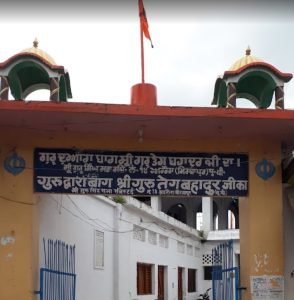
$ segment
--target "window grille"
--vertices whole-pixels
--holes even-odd
[[[103,268],[104,266],[104,233],[100,231],[96,230],[95,231],[94,251],[94,268]]]
[[[138,226],[134,226],[133,231],[133,238],[140,241],[144,242],[145,240],[145,229],[142,228]]]
[[[168,237],[163,235],[159,235],[159,246],[164,248],[168,248]]]
[[[177,249],[179,253],[185,253],[185,244],[181,242],[178,241],[177,244]]]
[[[193,246],[191,245],[187,245],[187,254],[192,256],[193,254]]]
[[[152,231],[148,231],[148,240],[150,244],[155,245],[157,244],[157,235],[156,233]]]

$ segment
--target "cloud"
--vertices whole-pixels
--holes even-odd
[[[278,5],[268,1],[266,7],[264,0],[246,2],[249,7],[244,7],[236,1],[209,1],[205,4],[199,1],[167,1],[144,0],[149,22],[149,28],[155,48],[151,49],[150,44],[145,42],[145,75],[146,81],[156,85],[158,93],[158,103],[163,105],[210,106],[215,80],[237,60],[243,56],[248,45],[252,48],[252,54],[270,63],[283,72],[294,73],[294,41],[291,34],[294,30],[294,21],[285,17],[287,13],[279,15],[278,11],[293,5],[287,1],[279,1],[279,10],[271,12],[271,18],[267,15],[254,19],[258,3],[260,11],[264,12]],[[39,47],[49,53],[58,64],[64,65],[70,74],[74,101],[85,102],[116,103],[130,103],[130,88],[140,82],[140,54],[139,23],[137,7],[137,1],[107,1],[108,4],[98,1],[71,2],[43,1],[38,0],[44,11],[40,11],[40,5],[30,11],[29,7],[34,3],[29,3],[19,18],[11,12],[9,19],[0,21],[4,29],[1,38],[5,45],[0,52],[0,61],[3,61],[24,48],[30,47],[35,37],[39,38]],[[294,82],[290,81],[285,88],[285,104],[287,108],[294,107]],[[82,7],[79,12],[76,7]],[[44,12],[46,16],[41,21]],[[230,5],[235,9],[229,10]],[[216,10],[222,6],[221,11]],[[5,9],[11,9],[9,5]]]
[[[294,1],[288,0],[273,1],[267,0],[249,0],[245,1],[237,0],[170,0],[144,0],[144,4],[146,9],[148,18],[163,22],[168,21],[179,22],[199,20],[215,20],[220,19],[229,21],[236,20],[264,20],[268,19],[275,20],[283,20],[287,19],[291,20],[294,6]],[[137,15],[137,0],[78,0],[29,0],[25,1],[19,0],[11,0],[1,4],[1,12],[2,18],[8,19],[14,16],[23,20],[32,19],[40,21],[47,20],[75,20],[75,22],[82,22],[86,20],[93,19],[97,21],[111,21],[116,20],[122,22],[136,21]]]

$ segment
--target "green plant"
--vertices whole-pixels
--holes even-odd
[[[124,204],[126,201],[124,197],[120,195],[117,195],[112,198],[114,202],[122,204]]]
[[[205,234],[203,230],[200,230],[198,231],[199,235],[200,239],[201,237],[201,243],[205,243],[206,242],[206,238]]]

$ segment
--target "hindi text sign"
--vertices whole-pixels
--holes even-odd
[[[121,152],[88,150],[80,151],[73,149],[54,149],[36,148],[34,154],[34,187],[36,192],[61,193],[125,195],[141,195],[150,196],[155,195],[178,196],[248,196],[248,156],[244,154],[203,153],[133,152]]]

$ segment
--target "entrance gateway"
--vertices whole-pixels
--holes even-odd
[[[84,194],[131,195],[150,196],[154,195],[177,196],[225,196],[229,197],[246,196],[248,192],[248,155],[233,153],[185,153],[177,152],[173,153],[163,152],[122,152],[66,149],[56,149],[36,148],[34,154],[34,187],[36,192],[42,192]],[[213,267],[212,277],[213,281],[213,300],[238,300],[239,269],[233,266],[233,254],[232,241],[214,248],[212,253]],[[158,266],[158,299],[164,300],[164,266]],[[178,299],[181,300],[183,296],[183,269],[178,267]]]
[[[13,244],[13,256],[0,255],[0,264],[13,263],[19,266],[12,276],[7,276],[7,268],[0,270],[1,288],[0,297],[10,299],[31,298],[31,293],[39,249],[30,247],[38,237],[39,224],[36,212],[37,204],[35,192],[38,183],[47,193],[64,185],[68,193],[88,193],[88,188],[101,188],[103,177],[85,178],[75,171],[71,174],[60,175],[53,173],[38,174],[34,191],[31,185],[31,169],[32,153],[36,147],[45,147],[68,148],[73,147],[91,149],[144,149],[144,151],[201,151],[205,152],[246,153],[250,154],[250,194],[245,200],[240,195],[241,261],[241,283],[246,289],[243,294],[245,300],[250,300],[261,292],[277,292],[272,290],[285,276],[287,293],[289,297],[293,294],[289,288],[291,279],[285,271],[284,262],[283,193],[282,176],[280,166],[285,154],[292,149],[294,139],[290,129],[293,124],[293,111],[284,109],[284,84],[292,78],[292,74],[281,72],[270,64],[252,56],[250,49],[246,49],[246,56],[237,61],[232,67],[216,80],[212,104],[220,108],[157,106],[156,101],[150,102],[144,95],[149,85],[140,83],[141,93],[137,90],[136,94],[141,101],[132,101],[130,105],[66,103],[59,103],[71,98],[71,92],[69,76],[62,66],[57,66],[35,43],[33,47],[15,55],[0,64],[1,74],[0,106],[2,135],[1,159],[6,161],[1,170],[2,196],[0,213],[2,236],[18,242]],[[223,189],[225,182],[214,181],[228,179],[198,177],[192,181],[157,181],[168,178],[166,173],[155,174],[154,181],[147,181],[157,188],[163,185],[162,196],[165,191],[165,184],[172,190],[172,184],[180,184],[186,194],[190,183],[193,188],[205,184],[204,194],[222,189],[225,195],[230,189]],[[44,83],[50,90],[50,102],[8,101],[9,89],[14,98],[25,100],[30,92],[44,87]],[[133,177],[133,172],[131,177],[117,176],[126,180],[118,183],[130,184],[134,192],[141,189],[141,177]],[[261,109],[247,110],[236,108],[236,98],[244,98],[249,100]],[[275,96],[275,109],[266,110]],[[277,170],[273,176],[273,168],[268,166],[269,160]],[[269,289],[268,281],[272,281],[274,285]],[[142,188],[149,189],[144,180]],[[195,195],[202,195],[199,187]],[[27,167],[22,163],[20,158],[24,159]],[[182,191],[176,189],[178,195]],[[8,247],[0,247],[2,251]],[[80,149],[74,149],[78,154]],[[18,282],[17,289],[14,282]]]

